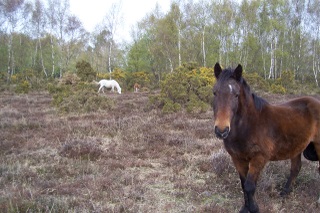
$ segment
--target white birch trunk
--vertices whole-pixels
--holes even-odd
[[[181,65],[181,30],[179,26],[178,33],[178,56],[179,60],[178,58],[179,62],[179,68]]]
[[[204,26],[202,34],[202,45],[203,59],[203,66],[206,67],[206,59],[205,44],[205,26]]]

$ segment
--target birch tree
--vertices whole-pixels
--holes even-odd
[[[48,23],[48,28],[50,36],[51,54],[51,65],[52,63],[51,77],[54,77],[55,71],[55,62],[56,64],[55,57],[55,38],[54,34],[57,24],[57,10],[56,12],[57,7],[55,5],[61,0],[47,0],[48,7],[46,11],[47,13],[46,12]]]
[[[36,36],[35,52],[34,57],[34,64],[35,66],[37,56],[38,54],[38,47],[39,49],[39,53],[40,61],[43,73],[44,73],[45,77],[48,77],[44,63],[43,52],[42,48],[41,39],[44,35],[45,34],[46,20],[45,9],[43,4],[40,0],[36,0],[34,6],[34,7],[31,13],[32,13],[32,17],[31,22],[33,26],[34,33]]]
[[[4,18],[5,32],[8,32],[8,36],[7,47],[8,51],[7,72],[7,82],[11,81],[10,80],[10,77],[14,74],[15,70],[15,61],[13,47],[13,35],[16,31],[19,24],[19,19],[20,21],[22,20],[20,16],[21,14],[21,10],[24,3],[24,0],[3,0],[0,4],[1,9],[3,12]]]
[[[210,17],[211,7],[206,1],[202,0],[197,3],[191,5],[192,8],[190,8],[191,12],[189,16],[190,20],[189,22],[195,27],[195,30],[197,30],[201,32],[201,45],[202,59],[202,63],[205,68],[206,64],[206,41],[205,43],[206,30],[208,26],[210,23]]]
[[[312,48],[312,69],[314,78],[317,86],[319,86],[318,79],[318,75],[320,71],[320,2],[317,0],[309,0],[308,3],[307,8],[310,20],[307,20],[308,23],[310,27],[310,28],[306,30],[309,30],[312,40],[311,44]]]
[[[109,34],[108,45],[109,43],[108,50],[108,54],[107,65],[109,73],[110,73],[111,75],[112,69],[112,59],[113,55],[114,39],[119,26],[122,22],[121,7],[121,2],[122,4],[121,0],[119,3],[113,3],[110,9],[106,15],[103,21],[102,26],[102,30],[105,30],[110,33]],[[110,74],[110,78],[111,78],[111,76]]]
[[[56,16],[55,15],[57,25],[56,26],[58,30],[57,31],[58,45],[60,53],[59,56],[60,56],[59,65],[59,75],[61,79],[63,72],[63,71],[65,68],[63,61],[64,61],[63,54],[62,54],[65,50],[65,43],[64,43],[66,28],[66,24],[68,23],[68,19],[70,15],[70,7],[69,0],[54,0],[54,1]]]
[[[88,38],[87,33],[83,27],[81,21],[75,16],[69,16],[68,19],[65,31],[66,35],[65,46],[66,44],[65,53],[65,63],[66,67],[68,67],[73,58],[77,58],[81,53],[84,49],[82,48],[86,46],[85,41],[89,39]]]

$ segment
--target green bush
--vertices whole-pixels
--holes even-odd
[[[286,90],[283,86],[276,84],[272,84],[271,87],[271,92],[277,94],[286,94]]]
[[[267,92],[270,90],[270,87],[268,82],[257,73],[256,72],[250,73],[246,73],[245,71],[244,75],[244,79],[245,77],[246,81],[254,91],[255,90]]]
[[[201,67],[197,67],[194,63],[189,63],[182,66],[176,69],[170,74],[166,75],[165,79],[161,83],[161,95],[153,98],[152,102],[159,106],[162,110],[166,112],[175,111],[183,109],[187,109],[187,112],[194,113],[203,112],[207,110],[210,106],[213,99],[212,88],[215,81],[213,69]]]
[[[60,80],[60,84],[67,85],[74,85],[80,82],[81,79],[80,79],[76,73],[66,72],[66,74],[65,72]]]
[[[90,63],[83,60],[81,61],[76,63],[77,74],[81,80],[82,81],[89,82],[91,82],[96,79],[95,78],[97,74],[93,69],[90,64]]]
[[[200,100],[199,99],[195,94],[191,95],[190,96],[190,100],[186,105],[186,109],[188,113],[201,113],[205,112],[209,109],[209,105],[206,103]]]
[[[152,73],[142,72],[144,71],[141,71],[137,72],[127,72],[126,75],[125,79],[126,83],[127,89],[132,91],[133,89],[134,84],[137,83],[143,88],[150,88],[152,87],[151,84],[153,82],[153,78],[151,74]]]
[[[113,100],[109,99],[105,96],[99,96],[95,89],[94,85],[85,82],[81,82],[75,85],[58,84],[58,85],[53,84],[49,84],[48,89],[49,93],[53,95],[53,99],[52,104],[62,113],[86,113],[101,110],[109,110],[115,107],[115,103]]]
[[[178,103],[176,103],[169,99],[166,99],[165,103],[164,101],[164,107],[163,105],[162,112],[165,113],[172,113],[177,112],[181,110],[181,105]]]
[[[15,90],[15,92],[20,94],[24,93],[22,94],[27,94],[29,91],[31,87],[28,81],[24,80],[24,81],[19,82],[16,87]]]

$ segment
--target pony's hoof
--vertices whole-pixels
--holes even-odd
[[[248,212],[253,213],[259,213],[260,212],[258,207],[256,204],[250,211],[247,207],[247,206],[244,205],[239,212],[240,213],[250,213]]]
[[[259,213],[260,212],[258,206],[255,205],[255,206],[248,211],[251,213]]]
[[[291,190],[289,189],[284,189],[280,192],[280,196],[285,198],[286,197],[290,194]]]

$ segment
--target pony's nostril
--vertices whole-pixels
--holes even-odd
[[[220,138],[224,139],[228,137],[230,130],[230,128],[228,127],[226,127],[222,130],[218,127],[216,125],[215,129],[215,133],[218,138]]]

